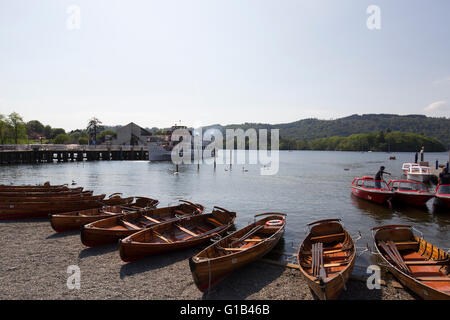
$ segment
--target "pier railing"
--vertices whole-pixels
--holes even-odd
[[[147,146],[116,145],[83,145],[71,144],[67,145],[63,144],[28,144],[24,145],[0,145],[0,151],[62,151],[60,152],[67,151],[121,151],[119,150],[126,151],[139,150],[142,148],[147,150]]]

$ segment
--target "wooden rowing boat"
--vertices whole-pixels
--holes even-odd
[[[102,201],[105,195],[100,195],[95,198],[89,199],[79,199],[57,200],[52,200],[45,202],[18,202],[0,203],[0,220],[14,219],[37,218],[48,217],[48,215],[57,213],[101,207],[105,205]],[[118,201],[116,198],[114,201]]]
[[[39,198],[44,197],[42,198],[55,197],[75,197],[93,195],[93,191],[83,191],[81,192],[55,192],[51,193],[35,192],[24,192],[26,193],[18,192],[0,192],[0,198],[9,198],[7,199],[16,198],[25,198],[23,197]]]
[[[280,213],[265,213],[256,215],[255,218],[259,216],[265,216],[265,217],[221,239],[205,249],[190,259],[189,262],[194,281],[199,290],[203,292],[207,291],[230,273],[263,256],[275,247],[281,238],[285,230],[286,214]],[[279,221],[274,225],[269,225],[269,221],[275,220]]]
[[[414,233],[411,226],[407,225],[386,225],[372,228],[372,234],[375,246],[378,254],[386,265],[388,270],[406,287],[414,292],[423,299],[432,300],[450,300],[450,259],[449,254],[421,238],[417,237]]]
[[[119,251],[121,259],[126,262],[134,261],[143,257],[187,248],[199,245],[208,241],[213,237],[224,233],[232,226],[236,216],[236,212],[231,212],[225,209],[218,207],[214,207],[211,213],[186,217],[181,219],[173,220],[169,222],[156,224],[139,232],[133,234],[122,240],[119,240]]]
[[[145,209],[151,209],[156,207],[159,202],[158,200],[142,197],[136,197],[134,202],[132,204],[133,197],[124,199],[131,200],[127,203],[113,206],[106,206],[98,208],[55,214],[51,215],[51,220],[50,222],[53,229],[58,232],[80,229],[81,226],[90,223],[117,215],[122,215],[134,211]]]
[[[51,196],[47,195],[43,196],[0,196],[0,203],[23,202],[40,202],[57,201],[55,200],[61,201],[79,199],[93,199],[102,200],[105,195],[101,195],[93,196],[91,191],[83,193],[77,193],[61,195],[56,194]]]
[[[12,192],[10,191],[19,192],[38,192],[36,191],[45,192],[67,191],[75,190],[78,190],[83,189],[82,187],[70,188],[65,185],[59,186],[36,186],[26,185],[22,186],[12,185],[0,185],[0,191],[3,192]]]
[[[68,190],[64,191],[25,191],[27,192],[19,191],[0,191],[0,196],[5,197],[40,197],[57,196],[70,195],[74,195],[82,193],[88,193],[92,194],[94,192],[90,191],[83,191],[82,192],[83,188],[79,188],[79,189]]]
[[[320,300],[333,300],[338,298],[352,272],[355,261],[355,246],[352,238],[340,223],[341,219],[327,219],[314,222],[307,225],[310,229],[307,236],[299,248],[298,255],[298,262],[300,270],[311,289]]]
[[[168,221],[190,215],[201,214],[205,208],[201,205],[184,200],[180,200],[182,203],[176,206],[172,206],[160,208],[150,209],[128,213],[125,215],[119,215],[87,224],[81,227],[81,240],[84,245],[88,246],[92,246],[115,242],[145,228],[147,228],[155,224]]]

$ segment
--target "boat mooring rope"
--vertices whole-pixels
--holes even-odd
[[[342,273],[339,273],[340,276],[343,282],[343,286],[345,291],[347,290],[345,281],[343,276]]]
[[[208,272],[209,276],[208,285],[208,293],[209,295],[211,284],[211,272],[210,263],[210,259],[208,259]]]

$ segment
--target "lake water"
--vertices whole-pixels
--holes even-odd
[[[226,165],[218,165],[215,171],[213,165],[201,165],[198,171],[196,165],[184,165],[179,167],[179,174],[174,174],[175,166],[171,163],[151,163],[147,161],[109,161],[7,166],[0,167],[0,184],[36,184],[49,181],[53,184],[61,184],[75,182],[86,189],[94,190],[95,194],[121,192],[126,196],[147,196],[160,200],[160,207],[175,204],[179,198],[201,203],[206,206],[208,212],[216,205],[237,212],[236,229],[245,226],[252,220],[254,214],[265,212],[283,212],[288,214],[286,231],[282,245],[287,252],[295,252],[305,236],[305,225],[312,221],[337,217],[342,219],[345,227],[354,236],[360,231],[363,237],[356,244],[361,251],[368,244],[372,245],[370,228],[385,224],[411,224],[423,233],[426,239],[443,249],[449,247],[450,213],[438,213],[433,211],[432,205],[433,199],[429,201],[427,210],[407,207],[398,208],[378,205],[354,198],[351,194],[350,185],[354,177],[366,175],[373,176],[382,164],[394,177],[401,178],[401,163],[414,161],[414,153],[399,153],[303,151],[280,151],[279,173],[272,175],[260,175],[261,165],[245,165],[245,172],[242,165],[233,165],[231,172]],[[425,158],[433,167],[437,158],[441,164],[448,162],[448,153],[426,153]],[[366,252],[358,259],[360,264],[367,264],[372,258]],[[390,156],[395,156],[397,160],[388,160]]]

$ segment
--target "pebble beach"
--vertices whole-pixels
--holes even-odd
[[[89,248],[82,245],[78,231],[55,233],[47,219],[39,220],[5,221],[0,223],[0,231],[3,241],[0,251],[2,259],[0,266],[0,299],[30,299],[34,300],[47,299],[53,300],[80,299],[101,300],[105,299],[196,300],[208,299],[221,300],[251,300],[255,299],[268,300],[310,300],[315,299],[306,282],[302,278],[299,270],[270,264],[260,261],[255,262],[230,275],[207,294],[200,292],[194,284],[189,267],[188,258],[196,254],[200,249],[196,248],[159,256],[151,257],[130,263],[122,262],[117,251],[117,244]],[[368,290],[365,282],[352,279],[347,282],[347,290],[342,293],[340,299],[345,300],[363,299],[378,300],[406,300],[415,299],[410,292],[401,287],[388,273],[383,277],[384,283],[379,290]],[[80,289],[68,289],[67,280],[70,275],[66,270],[71,264],[80,267]]]

